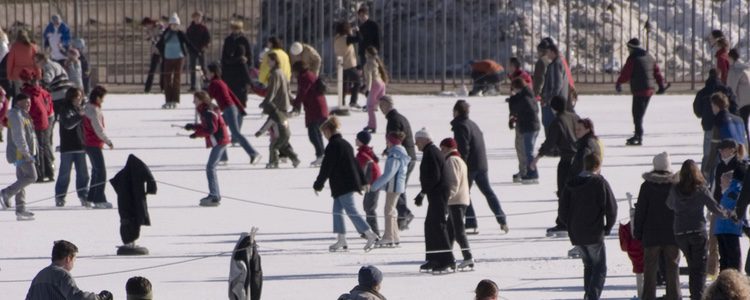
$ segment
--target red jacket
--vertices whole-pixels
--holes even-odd
[[[523,79],[527,86],[531,88],[533,85],[532,78],[529,73],[521,69],[517,69],[514,73],[510,74],[508,74],[508,78],[512,81],[511,82],[517,78],[519,78]]]
[[[239,111],[242,115],[246,114],[244,108],[239,100],[235,94],[230,90],[225,82],[220,78],[214,77],[211,81],[208,87],[208,94],[218,102],[219,108],[223,111],[227,108],[233,106],[237,106]]]
[[[722,48],[717,51],[715,55],[717,64],[716,68],[720,78],[723,84],[726,85],[727,81],[730,64],[729,63],[728,51],[726,48]]]
[[[103,115],[101,111],[101,105],[89,103],[84,107],[85,115],[83,119],[84,141],[85,146],[102,148],[104,144],[110,144],[111,142],[107,136],[106,137],[105,128],[106,128]]]
[[[226,145],[230,144],[230,136],[226,125],[217,106],[202,104],[195,108],[200,115],[200,124],[195,124],[195,135],[198,137],[204,137],[206,141],[206,147],[209,148],[220,145]]]
[[[619,228],[619,238],[620,242],[621,250],[627,252],[628,255],[633,265],[633,273],[640,274],[644,273],[644,252],[641,241],[634,238],[631,232],[630,227],[630,221],[626,224],[621,224]]]
[[[29,113],[32,119],[33,124],[36,131],[46,130],[49,126],[49,119],[54,113],[53,102],[50,94],[40,86],[36,85],[25,84],[20,91],[28,96],[29,96],[31,105]]]
[[[317,90],[315,83],[318,79],[314,73],[308,70],[300,74],[297,79],[297,84],[298,88],[296,97],[292,103],[295,110],[299,109],[301,104],[304,106],[305,114],[305,124],[308,126],[315,122],[322,122],[328,118],[328,109],[326,100],[324,95]]]
[[[568,77],[569,86],[570,90],[575,90],[575,86],[574,79],[571,72],[569,65],[565,57],[561,56],[560,55],[560,59],[562,63],[566,73],[567,79]]]
[[[360,167],[364,172],[368,162],[371,162],[371,168],[370,177],[368,180],[368,184],[372,184],[377,178],[381,176],[381,171],[378,164],[378,158],[371,147],[364,145],[359,147],[356,155],[356,159]]]

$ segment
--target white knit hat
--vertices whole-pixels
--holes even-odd
[[[302,44],[298,42],[294,42],[290,47],[290,53],[293,55],[300,55],[303,50],[303,48]]]
[[[179,17],[177,13],[173,13],[170,17],[169,20],[169,24],[181,25],[181,22]]]
[[[671,167],[671,159],[669,153],[665,152],[656,155],[653,159],[653,167],[654,171],[667,171],[672,172]]]
[[[424,138],[430,140],[432,140],[430,135],[426,127],[423,127],[423,128],[415,133],[415,139],[418,138]]]

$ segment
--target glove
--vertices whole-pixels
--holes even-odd
[[[514,117],[510,117],[512,118],[509,118],[508,126],[511,130],[515,129],[516,123],[516,118]]]
[[[615,89],[617,93],[621,93],[622,91],[622,89],[621,84],[617,83],[619,84],[616,84]]]
[[[369,91],[365,91],[364,93],[366,97],[369,97]]]
[[[424,196],[424,194],[423,193],[419,193],[415,198],[414,201],[416,206],[421,207],[423,202]]]
[[[193,139],[197,138],[197,135],[194,133],[190,135],[189,138]]]
[[[106,290],[102,290],[98,295],[99,299],[102,300],[112,300],[113,298],[113,297],[112,293]]]
[[[195,130],[196,127],[195,124],[191,123],[187,123],[184,127],[185,130]]]
[[[253,135],[256,137],[260,137],[262,134],[262,132],[260,131],[257,132]]]
[[[660,95],[665,93],[666,92],[666,88],[662,85],[661,87],[660,85],[656,93],[656,94]]]

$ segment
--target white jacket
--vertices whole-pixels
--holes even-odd
[[[730,66],[727,82],[727,86],[730,87],[736,96],[738,107],[750,105],[750,66],[740,62],[736,62]]]
[[[468,168],[466,164],[460,156],[450,155],[446,160],[443,171],[444,181],[449,190],[447,205],[464,205],[468,206],[470,203],[468,176]]]

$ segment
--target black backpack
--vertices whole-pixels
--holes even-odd
[[[318,77],[314,84],[314,87],[317,92],[324,95],[327,93],[328,89],[328,87],[324,79],[323,79],[322,76]]]

